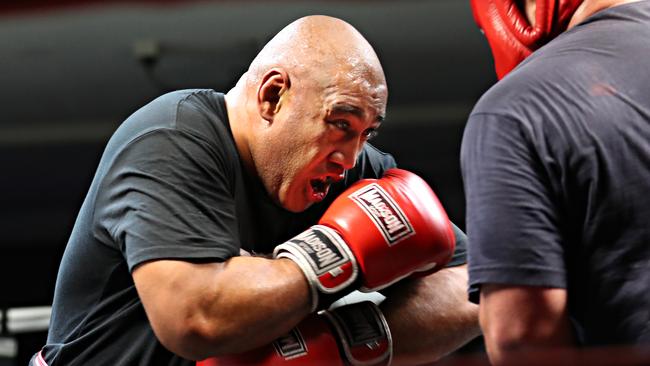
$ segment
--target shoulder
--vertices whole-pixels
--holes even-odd
[[[479,125],[483,128],[507,124],[513,125],[516,129],[527,134],[536,135],[544,130],[565,122],[564,117],[577,108],[574,98],[583,95],[586,82],[580,75],[585,68],[584,53],[579,47],[574,46],[571,40],[557,39],[537,51],[523,62],[514,70],[495,84],[483,94],[472,110],[468,119],[468,126]],[[486,121],[492,121],[491,125]]]
[[[214,91],[209,89],[188,89],[170,92],[162,95],[154,99],[133,113],[127,120],[137,120],[140,124],[145,123],[156,124],[160,127],[177,128],[182,128],[188,119],[215,116],[223,119],[225,112],[225,105],[223,101],[223,94]]]
[[[198,161],[199,157],[205,162],[225,167],[235,166],[237,153],[230,135],[222,94],[206,89],[194,89],[192,90],[181,90],[165,94],[153,100],[129,116],[117,129],[108,142],[102,160],[102,164],[112,164],[118,156],[125,158],[129,156],[140,161],[142,156],[155,155],[159,158],[166,157],[170,159],[180,158],[169,153],[181,149]]]
[[[152,100],[136,111],[132,116],[149,116],[164,114],[168,114],[172,116],[176,115],[179,105],[196,99],[196,95],[202,91],[198,89],[189,89],[185,90],[178,90],[161,95]]]
[[[223,141],[228,141],[230,137],[227,115],[223,94],[210,89],[189,89],[175,91],[159,96],[129,116],[116,132],[117,136],[122,135],[132,141],[143,135],[159,130],[165,130],[172,134],[189,135],[210,145],[223,145]]]

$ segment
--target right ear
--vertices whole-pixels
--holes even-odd
[[[287,92],[290,86],[290,82],[289,77],[286,71],[280,68],[272,68],[263,75],[258,91],[257,96],[258,109],[261,117],[267,121],[272,122],[274,117],[280,109],[282,104],[284,94]]]

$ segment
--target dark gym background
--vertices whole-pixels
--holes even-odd
[[[23,365],[45,340],[45,331],[37,326],[19,331],[10,330],[11,309],[51,305],[57,268],[64,246],[105,144],[114,129],[133,111],[166,91],[185,88],[211,88],[228,91],[265,41],[290,21],[307,14],[328,14],[348,20],[373,44],[382,61],[389,84],[388,118],[374,144],[394,154],[401,166],[423,175],[437,192],[454,222],[464,228],[464,201],[458,159],[461,137],[467,115],[480,95],[495,82],[489,47],[473,22],[468,0],[350,1],[182,1],[162,0],[136,1],[26,0],[0,3],[0,302],[2,325],[0,337],[0,365]]]

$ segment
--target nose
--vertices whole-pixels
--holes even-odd
[[[357,157],[363,145],[361,141],[356,139],[352,139],[340,145],[331,153],[329,161],[341,167],[345,170],[352,169],[356,164]]]

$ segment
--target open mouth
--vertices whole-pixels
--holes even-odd
[[[329,188],[335,181],[334,177],[330,176],[325,176],[310,180],[310,184],[312,193],[312,197],[317,201],[320,201],[324,199],[328,192]]]

